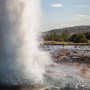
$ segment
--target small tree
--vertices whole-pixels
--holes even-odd
[[[85,34],[81,33],[77,33],[79,34],[73,34],[70,38],[71,43],[72,42],[79,43],[86,43],[87,41],[87,37],[86,39]]]
[[[80,34],[78,34],[78,36],[76,40],[77,43],[86,43],[87,41],[86,36],[82,33]]]
[[[85,35],[88,40],[90,40],[90,32],[86,32]]]
[[[73,34],[70,38],[69,40],[72,42],[76,42],[77,40],[78,35],[77,34]]]

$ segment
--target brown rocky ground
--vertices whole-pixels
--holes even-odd
[[[78,67],[76,68],[80,70],[81,77],[82,76],[86,78],[90,78],[90,51],[88,51],[84,50],[86,51],[79,50],[75,50],[65,49],[61,49],[59,50],[58,50],[54,52],[51,53],[52,57],[55,62],[59,64],[59,63],[62,64],[67,64],[72,65],[76,67]]]
[[[79,50],[75,50],[65,49],[62,49],[58,50],[54,52],[51,53],[51,55],[54,61],[58,63],[73,63],[86,64],[89,66],[90,66],[90,51],[88,51],[84,50],[86,51]]]

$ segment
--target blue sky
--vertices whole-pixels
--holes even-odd
[[[53,29],[67,27],[71,26],[84,25],[90,25],[90,0],[42,0],[42,29],[43,31]]]

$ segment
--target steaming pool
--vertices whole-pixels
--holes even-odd
[[[29,81],[28,84],[28,85],[27,85],[23,83],[19,85],[20,84],[9,85],[9,83],[6,84],[8,85],[5,86],[1,85],[0,90],[90,90],[90,69],[85,65],[80,65],[82,66],[77,65],[73,65],[64,63],[62,64],[63,63],[59,64],[61,63],[57,64],[55,64],[57,63],[53,64],[49,66],[47,66],[46,71],[46,73],[44,75],[44,83],[41,85],[37,85],[35,86],[31,85],[29,86]],[[49,52],[53,52],[59,49],[65,48],[63,49],[68,49],[72,50],[71,49],[75,50],[76,49],[84,51],[85,50],[90,50],[90,46],[81,46],[83,47],[77,46],[78,47],[72,46],[64,46],[64,47],[60,45],[61,46],[53,45],[48,46],[44,45],[46,46],[42,46],[42,49]],[[15,80],[16,83],[17,81],[20,82],[20,81],[16,80],[18,79],[20,80],[21,78],[20,76],[17,78],[13,75],[13,77],[9,77],[8,76],[9,75],[5,75],[7,76],[6,79],[4,79],[6,77],[1,77],[4,78],[2,79],[8,82],[8,80],[10,78],[14,78],[11,80]],[[25,82],[26,84],[27,82],[27,81],[22,78],[21,82]],[[82,70],[83,70],[84,67],[86,70],[85,74]],[[5,73],[7,71],[6,69]],[[14,81],[9,81],[12,82]],[[4,82],[3,83],[4,85]]]
[[[81,46],[76,45],[78,46],[68,45],[46,45],[42,46],[43,49],[48,51],[51,52],[55,51],[59,49],[66,49],[79,50],[85,51],[86,50],[90,51],[90,46],[80,45]]]

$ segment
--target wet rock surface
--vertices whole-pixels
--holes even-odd
[[[65,49],[60,49],[58,50],[57,50],[53,52],[51,52],[51,55],[54,61],[58,63],[67,63],[65,62],[70,63],[79,63],[83,64],[83,63],[88,65],[89,67],[90,61],[90,51],[86,50],[85,51],[79,50],[75,49],[77,50]]]

